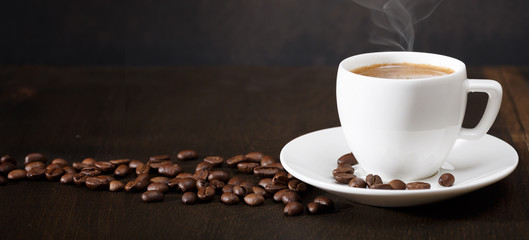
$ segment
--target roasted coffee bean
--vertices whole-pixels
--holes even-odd
[[[16,169],[16,165],[10,162],[5,162],[0,164],[0,175],[6,175],[10,172]],[[44,165],[44,163],[38,162],[40,163]]]
[[[195,172],[197,172],[204,169],[209,171],[210,170],[213,168],[213,165],[207,162],[202,162],[198,164],[197,163],[195,170]]]
[[[48,170],[56,168],[61,168],[61,170],[63,166],[64,165],[60,164],[53,163],[51,164],[47,166],[46,165],[46,170]]]
[[[247,162],[248,160],[248,158],[243,155],[236,155],[226,160],[227,165],[230,166],[235,167],[238,163],[243,162]]]
[[[78,174],[74,174],[73,180],[76,185],[80,186],[84,186],[87,178],[89,177],[80,173],[76,173]]]
[[[233,187],[232,192],[238,196],[241,197],[243,197],[247,195],[247,193],[246,189],[240,186],[241,185],[236,185],[234,186]]]
[[[245,155],[245,157],[250,161],[260,163],[261,159],[263,158],[264,154],[260,152],[252,152]]]
[[[129,192],[138,191],[142,191],[146,189],[150,182],[149,181],[150,177],[149,177],[148,173],[143,173],[136,178],[125,185],[125,191]]]
[[[32,180],[38,180],[44,178],[45,176],[46,169],[44,168],[38,168],[27,171],[26,175],[27,179]]]
[[[214,180],[210,181],[211,186],[213,186],[216,190],[220,191],[225,185],[225,183],[221,181],[217,180]]]
[[[182,150],[177,154],[177,158],[180,160],[190,160],[198,158],[198,154],[197,151],[193,150]]]
[[[315,202],[312,202],[307,204],[307,213],[312,214],[317,214],[323,212],[324,207],[320,204]]]
[[[130,164],[131,160],[129,159],[117,159],[113,160],[108,161],[115,166],[123,165],[127,165],[128,166]]]
[[[240,172],[247,173],[253,173],[253,171],[255,168],[260,166],[259,163],[249,162],[241,162],[237,164],[237,168]]]
[[[366,183],[370,189],[371,187],[377,184],[383,184],[383,182],[381,178],[377,175],[370,174],[366,176]]]
[[[300,202],[301,200],[301,198],[299,194],[293,191],[288,191],[282,195],[281,200],[284,204],[287,204],[293,202]]]
[[[254,168],[254,173],[256,176],[263,177],[272,177],[279,172],[279,169],[274,167],[270,167],[270,166],[268,167],[258,167]]]
[[[182,173],[178,174],[175,178],[184,178],[189,177],[193,178],[194,174],[188,173]]]
[[[164,200],[164,195],[162,192],[158,191],[150,190],[152,191],[147,191],[142,194],[141,197],[142,201],[145,202],[159,202]]]
[[[79,162],[75,162],[72,164],[73,168],[74,168],[79,171],[80,171],[84,168],[91,167],[94,165],[83,164],[85,163]]]
[[[208,187],[203,187],[198,189],[197,193],[197,197],[203,202],[207,202],[212,200],[215,194],[215,188],[211,186],[206,186]]]
[[[160,176],[152,178],[150,180],[151,183],[160,183],[168,185],[166,184],[168,183],[170,179],[166,177]]]
[[[291,179],[288,183],[288,188],[294,191],[300,193],[298,192],[303,192],[307,190],[307,185],[303,182],[300,181],[296,179],[292,180]]]
[[[7,179],[3,176],[0,175],[0,186],[6,185],[7,183]]]
[[[337,173],[334,177],[336,181],[342,183],[347,184],[353,179],[357,177],[353,174],[347,173]]]
[[[192,178],[182,178],[178,183],[178,187],[182,192],[186,192],[193,191],[196,189],[196,179]]]
[[[198,179],[196,182],[196,187],[197,189],[203,187],[210,186],[211,184],[206,180],[202,179]]]
[[[245,203],[251,206],[255,206],[262,205],[264,202],[264,198],[262,195],[254,193],[253,193],[246,195],[244,198]]]
[[[138,176],[143,174],[151,172],[150,171],[150,166],[147,164],[144,164],[137,166],[135,170],[135,171]]]
[[[352,168],[336,168],[338,169],[334,169],[332,173],[334,177],[335,176],[338,174],[344,174],[342,173],[350,174],[354,174],[354,169]]]
[[[235,194],[231,192],[224,192],[221,196],[221,200],[224,204],[229,205],[231,205],[238,204],[240,200],[238,196]]]
[[[63,169],[66,173],[77,173],[77,171],[74,167],[70,166],[64,166]]]
[[[10,162],[15,165],[16,165],[16,161],[12,156],[8,155],[5,155],[0,158],[0,163]]]
[[[328,211],[332,210],[334,207],[334,202],[329,198],[322,196],[318,196],[312,201],[319,204],[323,206],[323,210]]]
[[[209,156],[203,159],[204,162],[207,162],[211,164],[215,167],[221,167],[224,162],[224,158],[219,156]]]
[[[168,155],[158,155],[154,156],[151,156],[149,157],[149,161],[155,161],[159,162],[167,160],[170,160],[170,156]]]
[[[106,175],[101,175],[96,177],[98,177],[98,178],[103,180],[109,183],[110,182],[115,180],[112,176]]]
[[[80,174],[88,176],[98,176],[102,174],[102,173],[98,168],[94,166],[89,166],[91,167],[86,167],[81,170],[80,173]]]
[[[129,164],[129,168],[135,169],[139,166],[143,165],[145,163],[140,162],[142,161],[136,160],[131,160]]]
[[[347,164],[350,165],[354,165],[358,164],[357,160],[356,159],[352,153],[348,153],[343,155],[337,160],[337,165]]]
[[[56,158],[52,160],[51,164],[57,164],[61,166],[62,167],[66,166],[67,164],[68,166],[68,162],[65,160],[61,158]]]
[[[204,169],[199,171],[198,171],[193,174],[193,178],[198,179],[196,180],[201,179],[205,180],[208,179],[209,171]]]
[[[229,192],[230,193],[234,192],[233,191],[233,189],[235,185],[229,184],[225,185],[222,189],[222,192],[225,193]]]
[[[274,184],[288,185],[288,183],[290,180],[288,178],[288,173],[283,171],[281,172],[279,172],[273,176],[272,181],[273,185]]]
[[[396,179],[394,180],[393,180],[388,183],[391,187],[392,189],[397,190],[404,190],[406,189],[406,185],[403,181]]]
[[[170,161],[169,161],[163,160],[165,161],[158,162],[150,161],[146,163],[148,164],[152,171],[153,170],[157,170],[161,167],[165,165],[170,165],[174,164]]]
[[[174,177],[180,173],[183,172],[183,168],[177,164],[169,163],[171,164],[165,164],[159,167],[158,169],[158,173],[164,176],[170,177]]]
[[[214,180],[218,180],[224,182],[225,182],[229,181],[230,177],[230,176],[226,171],[222,171],[218,170],[220,171],[210,171],[208,176],[208,180],[210,181]]]
[[[273,200],[276,202],[280,202],[282,201],[282,197],[287,193],[289,192],[293,192],[292,190],[288,189],[283,189],[277,192],[273,195]]]
[[[27,171],[31,171],[32,169],[41,168],[46,168],[46,167],[45,163],[41,162],[32,162],[27,164],[26,164],[24,168]]]
[[[284,189],[288,189],[288,186],[284,185],[268,184],[270,185],[268,185],[264,187],[266,191],[272,194],[274,194],[279,191]]]
[[[181,200],[183,204],[190,205],[196,203],[197,199],[197,197],[196,193],[192,192],[185,192],[182,196]]]
[[[27,172],[25,170],[21,169],[14,169],[8,173],[7,178],[10,180],[21,180],[26,178],[27,174]]]
[[[239,177],[234,177],[230,179],[227,183],[227,184],[236,185],[240,185],[243,181],[243,179]]]
[[[148,185],[147,190],[150,191],[158,191],[164,193],[166,193],[169,189],[169,188],[166,184],[158,183],[152,183]]]
[[[273,184],[272,181],[273,181],[272,178],[264,178],[260,180],[258,184],[260,186],[266,189],[266,188],[268,185],[272,185]]]
[[[269,195],[268,192],[264,189],[260,187],[252,187],[253,194],[254,193],[259,194],[266,198],[270,196]]]
[[[101,171],[106,173],[113,172],[115,170],[115,166],[109,162],[105,161],[99,161],[94,164],[94,165],[100,169]]]
[[[97,177],[88,177],[85,182],[86,187],[93,190],[105,190],[109,188],[109,185],[110,181],[105,181],[107,180]]]
[[[431,185],[429,183],[421,182],[411,182],[406,184],[407,189],[412,190],[430,189]]]
[[[297,180],[295,177],[289,173],[288,173],[287,177],[291,180],[292,180],[296,179]]]
[[[246,191],[246,194],[253,193],[253,192],[252,188],[256,186],[255,184],[249,181],[243,181],[239,186],[243,187]]]
[[[46,163],[47,159],[46,158],[43,154],[39,153],[30,153],[32,154],[28,154],[25,158],[25,164],[29,164],[29,163],[38,161],[41,162]]]
[[[275,163],[268,166],[269,167],[277,168],[279,171],[285,171],[285,170],[281,163]]]
[[[74,176],[77,174],[75,173],[65,173],[65,174],[61,176],[60,181],[60,183],[65,184],[70,184],[74,183]]]
[[[96,160],[92,158],[85,158],[81,163],[88,165],[94,165],[96,162]]]
[[[170,179],[167,183],[167,185],[171,188],[178,188],[178,183],[184,178],[173,178],[175,179]]]
[[[130,169],[128,165],[126,164],[122,164],[117,167],[114,172],[114,176],[118,177],[125,177],[129,175]]]
[[[447,187],[451,187],[454,183],[455,182],[455,178],[452,174],[448,173],[444,173],[439,177],[438,182],[441,186]]]
[[[352,179],[351,179],[349,183],[348,184],[349,187],[362,188],[366,188],[366,182],[361,178],[357,177]]]
[[[109,191],[115,192],[119,191],[123,191],[124,187],[125,186],[123,182],[115,180],[109,183]]]
[[[63,169],[59,167],[55,168],[51,168],[46,170],[45,175],[48,180],[55,181],[59,180],[62,176],[65,173]]]
[[[268,155],[266,155],[262,157],[260,163],[261,166],[269,166],[276,163],[276,160],[272,157]]]
[[[392,190],[392,189],[391,185],[387,184],[377,184],[373,185],[372,187],[370,187],[371,189]]]
[[[303,206],[301,203],[297,202],[290,202],[284,207],[283,212],[284,214],[288,216],[294,216],[301,215],[303,212]]]

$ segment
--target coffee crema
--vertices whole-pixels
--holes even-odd
[[[352,70],[351,72],[362,75],[372,77],[394,79],[417,79],[435,77],[450,74],[454,72],[453,70],[449,68],[436,66],[427,64],[401,63],[392,63],[390,64],[376,64],[362,67]]]

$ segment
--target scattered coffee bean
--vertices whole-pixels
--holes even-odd
[[[168,155],[154,155],[156,156],[151,156],[149,157],[149,161],[154,162],[159,162],[166,161],[170,160],[170,156]]]
[[[444,173],[439,177],[438,182],[441,186],[447,187],[451,187],[454,183],[455,182],[455,178],[452,174],[448,173]]]
[[[264,198],[262,195],[254,193],[253,193],[246,195],[244,198],[245,203],[251,206],[255,206],[262,205],[264,202]]]
[[[158,183],[152,183],[148,185],[147,190],[150,191],[158,191],[164,193],[166,193],[169,189],[169,188],[166,184]]]
[[[151,161],[151,160],[147,162],[147,164],[153,171],[153,169],[157,171],[159,168],[165,165],[170,165],[174,164],[170,161],[165,160],[161,161]]]
[[[217,180],[214,180],[210,181],[211,186],[212,186],[218,191],[220,191],[225,185],[225,183],[221,181]]]
[[[34,169],[30,170],[32,171],[27,171],[26,175],[27,179],[32,180],[36,180],[43,179],[45,176],[46,169],[44,168],[38,168]]]
[[[124,165],[129,165],[131,161],[130,159],[117,159],[113,160],[108,161],[115,166]]]
[[[366,182],[362,179],[358,177],[356,178],[351,179],[351,180],[348,184],[348,186],[358,188],[366,188]]]
[[[301,200],[301,199],[300,195],[296,192],[292,191],[287,191],[289,192],[286,192],[282,195],[281,200],[284,204],[287,204],[293,202],[300,202]]]
[[[142,191],[146,189],[149,184],[149,180],[150,178],[148,174],[149,173],[144,173],[140,175],[133,180],[129,182],[125,185],[125,191],[130,192],[138,191]]]
[[[245,155],[245,157],[250,161],[260,163],[261,159],[263,158],[264,154],[260,152],[252,152]]]
[[[65,160],[61,158],[56,158],[52,160],[51,164],[57,164],[61,166],[62,167],[66,166],[67,164],[68,166],[68,162]]]
[[[273,182],[272,178],[264,178],[260,180],[258,184],[260,186],[266,189],[266,188],[268,185],[272,185],[273,183],[271,182]]]
[[[337,165],[347,164],[350,165],[354,165],[358,164],[357,160],[356,159],[352,153],[348,153],[343,155],[337,160]]]
[[[268,155],[266,155],[262,157],[260,163],[261,166],[269,166],[276,163],[276,160],[272,157]]]
[[[239,177],[234,177],[230,179],[227,183],[227,184],[236,185],[240,185],[243,181],[243,179]]]
[[[80,172],[80,174],[87,176],[98,176],[102,174],[102,172],[97,167],[93,166],[83,168]]]
[[[229,205],[231,205],[238,204],[240,200],[239,201],[239,197],[235,194],[231,192],[224,192],[221,196],[221,200],[224,204]]]
[[[387,184],[376,184],[372,186],[371,189],[375,189],[390,190],[392,189],[391,185]]]
[[[180,160],[189,160],[198,158],[198,154],[197,151],[193,150],[182,150],[177,154],[177,158]]]
[[[393,180],[388,183],[391,187],[392,189],[397,190],[404,190],[406,189],[406,185],[403,181],[396,179],[394,180]]]
[[[247,195],[247,193],[246,189],[242,187],[239,185],[235,185],[234,187],[233,185],[232,192],[235,194],[240,197],[243,197]]]
[[[188,177],[193,178],[194,174],[188,173],[182,173],[178,174],[175,178],[184,178]]]
[[[139,166],[143,165],[143,163],[141,161],[137,160],[132,160],[131,162],[130,160],[129,167],[130,168],[135,169]]]
[[[7,179],[3,176],[0,175],[0,186],[6,185],[7,183]]]
[[[120,181],[114,180],[109,183],[109,191],[115,192],[119,191],[123,191],[125,185]]]
[[[430,187],[431,187],[429,183],[421,182],[411,182],[406,184],[407,189],[412,190],[430,189]]]
[[[63,169],[66,173],[77,173],[77,170],[71,166],[64,166]]]
[[[202,162],[198,164],[197,163],[195,170],[195,172],[197,172],[204,169],[209,171],[209,170],[213,169],[213,165],[207,162]]]
[[[224,162],[224,158],[219,156],[209,156],[205,158],[204,157],[204,162],[207,162],[211,164],[215,167],[221,167]]]
[[[285,171],[285,170],[281,163],[275,163],[268,166],[269,167],[277,168],[279,171]]]
[[[197,197],[203,202],[207,202],[212,200],[215,194],[215,188],[211,186],[206,186],[208,187],[203,187],[198,189],[197,193]]]
[[[301,203],[297,202],[290,202],[284,207],[283,212],[284,214],[288,216],[294,216],[301,215],[303,211],[303,206]]]
[[[60,183],[65,184],[70,184],[74,183],[74,176],[77,174],[75,173],[65,173],[65,174],[61,176],[60,181]]]
[[[79,171],[83,169],[84,168],[91,167],[94,165],[85,164],[81,162],[74,162],[72,165],[72,167]]]
[[[383,184],[383,182],[380,176],[371,174],[370,174],[366,176],[366,183],[370,189],[373,186],[379,184]]]
[[[225,185],[222,189],[222,192],[225,193],[233,193],[233,189],[235,185],[229,184]]]
[[[8,155],[5,155],[0,158],[0,163],[10,162],[15,165],[16,165],[16,161],[12,156]]]
[[[209,172],[209,171],[204,169],[199,171],[198,171],[193,174],[193,178],[198,179],[196,180],[201,179],[206,180],[208,178]]]
[[[116,168],[114,172],[114,176],[119,177],[125,177],[129,175],[130,169],[129,165],[125,164],[121,164]]]
[[[227,165],[230,166],[234,167],[235,166],[239,163],[242,162],[247,162],[248,160],[248,158],[243,155],[236,155],[226,160]]]
[[[115,168],[115,166],[109,162],[105,161],[98,161],[100,162],[96,162],[94,165],[100,169],[101,171],[106,173],[113,172]]]
[[[183,168],[177,164],[169,163],[171,164],[165,164],[159,167],[158,169],[158,173],[164,176],[170,177],[174,177],[180,173],[183,172]]]
[[[178,188],[178,183],[184,178],[176,178],[168,180],[168,182],[166,184],[171,188]]]
[[[288,189],[283,189],[277,192],[273,195],[273,200],[276,202],[280,202],[282,201],[282,197],[287,193],[289,192],[293,192],[292,190]]]
[[[32,154],[28,154],[25,158],[25,164],[29,164],[29,163],[38,161],[41,162],[46,163],[47,159],[46,158],[43,154],[39,153],[30,153]]]
[[[347,184],[353,179],[357,177],[353,174],[347,173],[337,173],[334,177],[336,181],[342,183]]]
[[[8,173],[7,178],[10,180],[21,180],[26,178],[27,174],[27,172],[25,170],[21,169],[14,169]]]
[[[230,178],[230,174],[225,171],[220,171],[220,170],[218,171],[213,171],[209,172],[208,179],[210,181],[214,180],[218,180],[223,182],[227,182]]]
[[[81,163],[88,165],[94,165],[96,162],[96,160],[92,158],[85,158]]]
[[[178,183],[178,187],[182,192],[186,192],[193,191],[196,189],[196,180],[193,178],[182,178]]]
[[[85,182],[86,187],[93,190],[105,190],[109,188],[109,185],[110,181],[108,181],[102,178],[96,177],[88,177]]]
[[[145,174],[150,172],[150,166],[147,164],[142,164],[138,166],[137,166],[135,170],[136,174],[136,175],[140,176],[139,175]]]
[[[288,183],[290,180],[288,177],[288,173],[284,171],[283,171],[275,174],[272,179],[272,183],[275,184],[288,185]]]
[[[329,198],[322,196],[318,196],[312,201],[319,204],[323,206],[324,209],[322,210],[328,211],[332,210],[334,207],[334,202]]]
[[[0,164],[0,175],[6,175],[10,172],[16,169],[16,165],[10,162],[5,162]],[[43,164],[45,163],[40,163]]]
[[[197,189],[203,187],[210,186],[211,184],[206,180],[202,179],[198,179],[196,182],[196,187]]]
[[[185,192],[182,196],[181,200],[183,204],[190,205],[196,203],[197,199],[197,197],[196,193],[192,192]]]
[[[324,207],[320,204],[315,202],[312,202],[307,204],[307,213],[312,214],[317,214],[323,212]]]
[[[245,189],[246,190],[246,194],[253,193],[253,192],[252,188],[256,186],[256,185],[249,181],[243,181],[239,186]]]
[[[83,185],[84,187],[87,178],[89,177],[80,173],[76,173],[78,174],[74,174],[73,180],[76,185],[78,186],[82,186]]]
[[[65,172],[64,171],[61,167],[57,167],[55,168],[51,168],[46,170],[45,175],[48,180],[55,181],[59,180]]]
[[[253,194],[254,193],[261,195],[265,198],[269,197],[269,196],[268,192],[264,189],[260,187],[252,187]]]
[[[240,172],[247,173],[253,173],[253,171],[255,168],[260,166],[259,163],[249,162],[241,162],[237,164],[237,168]]]
[[[288,189],[288,186],[284,185],[268,184],[270,185],[268,185],[264,187],[266,191],[272,194],[274,194],[279,191],[284,189]]]
[[[48,170],[56,168],[60,168],[62,169],[64,165],[60,164],[53,163],[51,164],[47,166],[46,165],[46,170]]]
[[[45,163],[37,161],[38,162],[32,162],[25,165],[24,169],[27,171],[31,171],[33,169],[40,168],[44,168],[46,167]]]
[[[278,168],[269,166],[267,167],[258,167],[254,168],[254,174],[260,177],[272,177],[280,171]]]
[[[142,201],[145,202],[156,202],[163,201],[164,199],[164,195],[162,192],[158,191],[145,191],[141,196]]]
[[[342,173],[349,174],[354,174],[354,168],[353,168],[341,167],[343,168],[338,168],[333,170],[332,174],[334,175],[332,176],[336,176],[338,174],[344,174]]]
[[[307,190],[307,185],[303,182],[300,181],[296,179],[289,181],[287,187],[288,185],[288,188],[294,191],[300,193],[298,192],[303,192]]]

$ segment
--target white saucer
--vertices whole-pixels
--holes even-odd
[[[472,141],[458,140],[443,166],[436,175],[420,181],[431,183],[431,189],[425,190],[381,190],[353,188],[336,182],[332,175],[332,170],[336,168],[336,162],[339,157],[350,151],[340,127],[321,130],[306,134],[294,139],[284,146],[280,154],[280,159],[284,168],[295,177],[311,185],[353,201],[375,206],[392,207],[398,207],[418,205],[439,201],[461,195],[492,184],[508,176],[516,167],[518,163],[518,154],[508,143],[490,135],[485,135],[482,139]],[[451,172],[455,177],[455,184],[451,187],[442,187],[437,182],[440,175],[446,172]],[[357,165],[355,169],[355,175],[362,177],[365,172]]]

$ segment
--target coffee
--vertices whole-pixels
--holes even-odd
[[[394,63],[390,64],[378,64],[362,67],[352,70],[352,72],[358,74],[371,77],[394,79],[415,79],[435,77],[450,74],[454,72],[452,69],[448,68],[425,64],[403,63]]]

